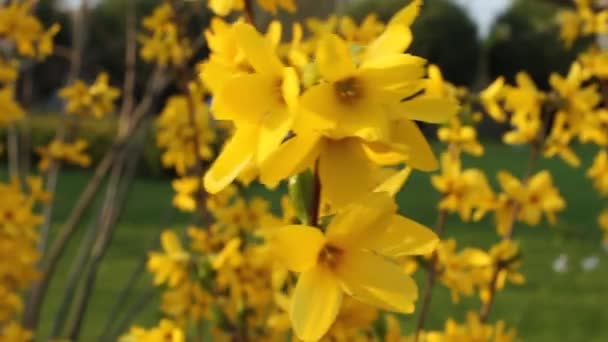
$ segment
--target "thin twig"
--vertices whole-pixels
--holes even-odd
[[[424,328],[429,309],[432,296],[432,292],[437,276],[439,275],[436,268],[438,259],[437,251],[435,250],[432,255],[427,270],[427,277],[422,297],[422,304],[416,327],[414,342],[419,340],[420,333]],[[436,231],[440,240],[446,230],[445,229],[448,213],[446,210],[440,210],[437,218]]]

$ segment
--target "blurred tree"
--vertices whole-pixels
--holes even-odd
[[[415,39],[410,52],[427,58],[429,62],[440,66],[447,80],[459,85],[471,86],[476,79],[481,51],[476,25],[462,8],[447,0],[433,0],[425,2],[423,10],[415,22],[413,27]],[[376,12],[382,20],[387,20],[398,10],[410,1],[404,0],[358,0],[346,8],[346,13],[360,20],[369,13]]]
[[[543,1],[516,0],[508,11],[499,17],[493,27],[487,43],[489,58],[488,64],[489,72],[491,79],[503,74],[512,81],[516,73],[521,70],[528,71],[537,84],[545,90],[548,86],[548,78],[551,72],[556,72],[564,73],[568,70],[570,63],[577,55],[577,46],[568,51],[559,40],[559,34],[555,19],[556,14],[559,7],[554,3]]]

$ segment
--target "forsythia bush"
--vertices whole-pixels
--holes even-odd
[[[608,90],[608,54],[596,43],[573,63],[568,75],[551,74],[549,91],[541,91],[524,71],[510,85],[502,76],[479,93],[446,83],[438,67],[406,51],[414,38],[410,28],[422,8],[423,0],[413,0],[385,23],[370,14],[359,26],[352,18],[308,19],[291,27],[291,41],[282,39],[282,23],[273,20],[263,32],[255,26],[251,0],[209,0],[207,5],[216,15],[200,37],[187,36],[185,12],[198,1],[165,1],[144,19],[137,39],[141,59],[156,66],[158,73],[172,75],[179,91],[167,99],[155,122],[163,166],[175,170],[173,206],[195,217],[185,236],[169,228],[160,235],[160,248],[148,254],[147,269],[162,292],[160,309],[164,317],[153,327],[132,326],[118,338],[120,342],[208,340],[227,341],[516,341],[517,333],[502,321],[488,322],[495,297],[504,287],[524,283],[522,252],[513,237],[518,222],[530,226],[554,224],[567,203],[554,184],[550,170],[536,170],[537,159],[559,157],[574,168],[582,164],[572,147],[573,142],[592,143],[602,147],[587,174],[601,195],[608,195],[608,111],[602,92]],[[37,332],[38,293],[43,292],[63,245],[45,248],[48,231],[37,231],[50,214],[36,210],[51,201],[52,180],[61,162],[88,167],[87,142],[62,131],[47,145],[38,147],[40,177],[17,177],[0,185],[0,331],[1,341],[30,341]],[[6,54],[0,54],[0,127],[10,130],[26,111],[14,100],[21,59],[41,59],[52,53],[52,38],[59,27],[44,28],[32,14],[33,1],[13,1],[0,8],[0,40],[11,45]],[[486,118],[510,126],[501,139],[507,145],[527,145],[532,154],[520,177],[501,170],[496,176],[464,165],[462,155],[483,156],[484,147],[477,138],[477,123]],[[101,72],[91,84],[75,79],[58,92],[65,103],[65,127],[76,125],[80,117],[100,118],[113,114],[121,90],[111,85],[108,75]],[[437,205],[438,221],[434,230],[399,213],[394,198],[412,173],[438,170],[430,179],[441,198]],[[578,37],[608,34],[608,13],[589,1],[579,0],[575,9],[559,13],[563,41],[570,46]],[[435,283],[448,288],[455,303],[463,297],[479,296],[480,308],[461,322],[447,317],[444,329],[436,331],[424,327]],[[455,214],[464,223],[492,216],[498,239],[488,250],[458,245],[458,241],[444,238],[448,216]],[[273,190],[286,181],[289,194],[281,198],[281,214],[271,212],[271,203],[263,198],[247,196],[247,186],[254,180]],[[108,156],[128,144],[142,114],[134,107],[129,121],[118,129],[117,142]],[[442,150],[437,158],[416,122],[435,123]],[[280,10],[297,11],[292,0],[258,0],[259,7],[273,14]],[[418,313],[416,331],[402,331],[399,313],[408,314]],[[192,62],[202,39],[211,52],[206,60]],[[53,338],[78,339],[78,322],[66,334],[54,329]],[[608,208],[597,219],[608,241]],[[426,284],[416,284],[411,275],[419,268],[427,274]],[[27,305],[21,295],[34,283]],[[489,179],[496,177],[500,188],[493,188]],[[26,305],[24,324],[17,323]],[[124,156],[108,160],[118,163]]]

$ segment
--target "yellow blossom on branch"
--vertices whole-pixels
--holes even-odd
[[[61,89],[59,92],[60,97],[66,101],[66,112],[69,114],[85,116],[91,116],[95,118],[101,118],[114,110],[114,102],[120,95],[120,91],[116,88],[109,85],[109,76],[105,73],[100,73],[95,80],[90,86],[79,79],[74,83]]]
[[[296,334],[303,340],[318,340],[325,334],[338,315],[344,293],[368,304],[392,311],[411,313],[414,309],[414,302],[417,297],[417,287],[413,280],[395,263],[389,260],[400,256],[425,254],[433,250],[437,242],[436,234],[411,220],[395,215],[396,207],[389,195],[378,193],[363,201],[349,206],[337,214],[328,227],[325,234],[316,228],[307,226],[288,226],[277,230],[270,238],[270,243],[278,259],[290,270],[301,273],[290,305],[290,317]]]

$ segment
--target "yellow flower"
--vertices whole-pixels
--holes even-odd
[[[595,187],[599,193],[605,196],[608,195],[608,154],[605,150],[601,150],[595,157],[592,165],[587,172],[587,177],[592,179]]]
[[[498,173],[498,178],[499,182],[505,194],[519,206],[517,218],[531,226],[539,225],[543,212],[551,225],[556,223],[555,213],[564,209],[566,204],[564,200],[560,195],[558,189],[554,187],[551,175],[547,170],[538,173],[533,176],[524,184],[504,170]]]
[[[512,342],[517,341],[516,332],[514,329],[505,330],[505,323],[499,320],[495,325],[482,323],[478,314],[473,312],[468,312],[466,323],[460,324],[451,318],[447,320],[443,331],[435,331],[427,332],[425,338],[421,341],[430,342],[440,342],[481,341],[506,342]]]
[[[160,115],[156,120],[157,133],[156,138],[156,144],[163,149],[161,160],[164,167],[173,167],[178,175],[185,175],[196,167],[199,159],[208,160],[214,156],[211,146],[216,137],[214,130],[210,127],[209,117],[207,107],[195,89],[187,96],[173,96],[168,99]]]
[[[503,137],[503,141],[508,144],[519,144],[531,142],[537,139],[539,132],[542,128],[541,111],[542,102],[546,98],[545,94],[538,89],[531,78],[527,73],[521,72],[516,75],[516,86],[510,86],[505,89],[504,94],[505,108],[513,113],[510,123],[514,126],[514,130],[506,133]]]
[[[437,133],[439,140],[445,143],[450,143],[450,146],[455,148],[459,151],[461,150],[475,156],[480,156],[483,154],[484,150],[483,146],[477,141],[477,132],[474,126],[466,125],[462,125],[458,117],[453,117],[449,122],[449,126],[445,126],[440,128]]]
[[[33,340],[33,333],[21,327],[18,323],[14,321],[10,321],[8,324],[4,325],[0,333],[0,340],[9,342],[29,342]]]
[[[13,87],[9,86],[0,87],[0,127],[4,127],[9,125],[21,119],[25,115],[23,110],[19,104],[15,102],[14,97],[14,91]]]
[[[195,177],[183,177],[172,181],[172,186],[176,193],[173,199],[172,204],[177,208],[184,211],[189,212],[193,212],[196,208],[196,200],[195,195],[199,188],[200,180]]]
[[[236,24],[234,28],[237,41],[254,69],[254,73],[236,76],[225,83],[221,91],[215,95],[212,109],[217,119],[233,121],[236,127],[233,137],[225,145],[222,151],[204,177],[205,188],[212,193],[217,193],[227,186],[244,170],[251,164],[258,165],[266,159],[283,140],[291,128],[299,93],[299,83],[294,68],[285,68],[269,44],[250,24]]]
[[[17,80],[18,74],[19,62],[16,60],[6,59],[0,56],[0,85],[4,85],[7,84],[12,83]]]
[[[42,171],[47,171],[52,160],[60,160],[83,167],[88,167],[91,163],[91,158],[85,151],[88,146],[88,142],[83,139],[78,139],[71,143],[60,141],[62,140],[54,140],[46,146],[37,147],[36,151],[41,157],[37,167]]]
[[[504,84],[505,82],[504,77],[498,77],[490,86],[480,93],[480,98],[481,102],[489,115],[497,122],[504,122],[506,118],[505,114],[498,102],[502,99],[503,95]]]
[[[147,32],[137,38],[142,44],[140,54],[143,60],[156,63],[162,66],[171,65],[177,66],[182,64],[192,53],[188,39],[179,35],[177,24],[174,21],[176,17],[170,4],[164,3],[154,10],[153,14],[143,19],[143,25]]]
[[[466,221],[470,220],[472,213],[474,209],[479,209],[479,213],[475,213],[475,217],[483,215],[488,206],[491,208],[494,195],[483,171],[476,169],[470,169],[462,170],[460,160],[447,151],[441,156],[442,174],[432,176],[431,181],[432,185],[443,195],[439,203],[439,208],[451,212],[455,212],[459,214],[462,220]]]
[[[114,101],[120,96],[120,92],[117,88],[109,86],[109,76],[105,73],[100,73],[97,77],[93,84],[89,86],[82,81],[78,80],[73,84],[62,88],[59,92],[60,97],[66,101],[66,112],[70,114],[86,116],[92,116],[96,118],[101,118],[114,110]]]
[[[198,322],[207,312],[208,306],[211,300],[208,293],[205,292],[198,283],[187,281],[173,289],[168,290],[163,293],[162,298],[161,310],[166,314],[181,322],[188,321]]]
[[[359,27],[357,25],[352,18],[345,16],[340,19],[340,32],[347,41],[348,41],[366,45],[379,36],[384,29],[384,24],[378,20],[377,14],[369,14],[364,18]]]
[[[490,290],[489,286],[496,271],[498,272],[494,286],[497,291],[502,290],[506,284],[507,280],[514,284],[519,285],[525,283],[525,277],[518,271],[521,266],[519,245],[513,241],[508,239],[505,239],[490,248],[489,255],[492,261],[491,260],[490,267],[485,268],[485,287],[482,288],[480,292],[480,297],[483,302],[488,302],[490,295]]]
[[[579,36],[580,32],[581,21],[577,12],[570,10],[562,10],[557,17],[558,23],[561,25],[560,30],[560,37],[564,42],[569,49]]]
[[[435,247],[438,239],[432,231],[404,217],[395,215],[396,206],[387,194],[375,193],[365,200],[351,205],[338,213],[328,227],[325,234],[316,228],[307,226],[289,226],[278,229],[270,239],[274,252],[280,261],[292,271],[301,273],[293,295],[290,310],[290,317],[296,333],[301,340],[318,340],[325,334],[338,315],[344,292],[368,304],[392,311],[411,313],[414,309],[414,302],[417,297],[417,287],[413,280],[396,264],[386,259],[427,253]]]
[[[119,342],[185,342],[186,340],[184,330],[174,321],[167,319],[162,319],[157,326],[147,330],[143,328],[136,326],[131,327],[129,333],[124,335],[119,338]]]
[[[163,249],[163,253],[157,252],[150,252],[147,264],[148,269],[155,274],[154,281],[155,285],[160,285],[166,282],[170,287],[174,288],[186,280],[188,272],[186,268],[190,260],[190,256],[188,252],[184,250],[178,237],[173,231],[166,230],[161,233],[161,244]]]

